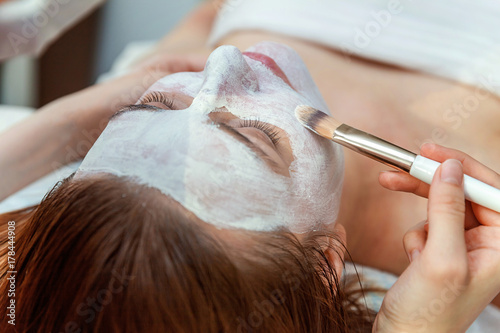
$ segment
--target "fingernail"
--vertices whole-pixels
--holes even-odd
[[[427,142],[425,142],[421,144],[419,149],[421,150],[424,146],[431,144]]]
[[[463,171],[461,163],[457,160],[451,159],[442,163],[441,168],[441,181],[448,183],[457,185],[461,185],[463,180]]]
[[[420,254],[420,251],[418,250],[413,250],[410,254],[410,262],[412,262],[417,259]]]

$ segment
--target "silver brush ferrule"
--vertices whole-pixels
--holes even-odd
[[[416,154],[377,137],[344,124],[343,124],[335,130],[332,140],[357,152],[387,165],[406,172],[409,172],[416,156]]]

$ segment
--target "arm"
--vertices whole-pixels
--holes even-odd
[[[109,118],[121,106],[134,103],[148,87],[160,78],[168,74],[181,71],[198,71],[202,70],[210,50],[205,45],[217,7],[212,0],[202,4],[196,9],[176,28],[159,43],[155,50],[140,62],[129,74],[105,83],[99,84],[59,99],[43,107],[28,119],[0,135],[0,174],[2,179],[0,185],[0,201],[37,179],[65,164],[83,158],[92,145],[105,127]]]

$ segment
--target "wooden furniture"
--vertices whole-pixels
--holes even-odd
[[[37,107],[40,107],[60,97],[82,89],[92,84],[92,79],[96,56],[96,52],[97,38],[99,25],[100,9],[97,9],[64,34],[53,44],[52,44],[38,60],[38,100]]]

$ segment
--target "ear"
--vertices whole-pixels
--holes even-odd
[[[333,224],[333,232],[337,237],[336,239],[329,237],[322,247],[323,252],[330,265],[335,271],[339,279],[343,272],[344,253],[346,244],[346,233],[345,228],[338,222]]]

